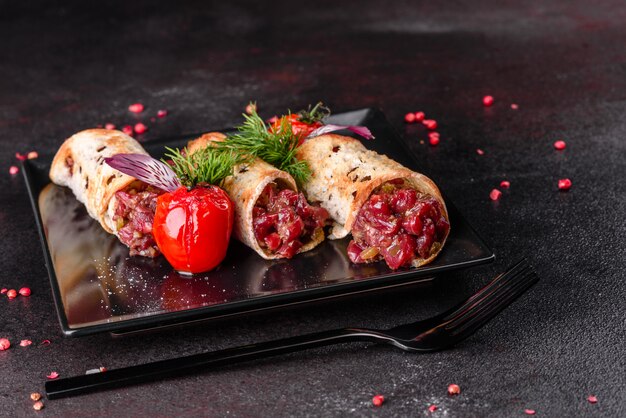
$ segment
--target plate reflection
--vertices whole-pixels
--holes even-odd
[[[354,266],[350,264],[345,253],[346,241],[328,241],[312,251],[296,256],[293,260],[267,261],[236,241],[232,242],[225,260],[215,271],[191,277],[182,276],[175,272],[163,256],[153,259],[129,256],[128,249],[112,235],[105,232],[98,223],[89,216],[84,207],[67,188],[49,184],[39,194],[39,206],[48,246],[51,255],[65,314],[70,328],[75,328],[102,323],[228,303],[353,280],[381,273],[382,266]]]

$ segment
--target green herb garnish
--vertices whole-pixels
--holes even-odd
[[[306,123],[311,124],[316,122],[320,122],[331,115],[331,111],[328,107],[324,106],[322,102],[318,102],[313,108],[309,105],[308,109],[299,111],[298,113],[298,120]]]
[[[307,181],[311,172],[307,163],[297,159],[295,155],[297,151],[299,139],[293,133],[290,122],[287,117],[282,118],[279,127],[270,129],[254,110],[250,115],[244,114],[244,123],[237,129],[237,133],[228,135],[226,140],[217,144],[218,148],[229,150],[239,154],[257,157],[278,168],[289,173],[296,181],[300,185]]]
[[[244,158],[239,154],[231,150],[208,146],[196,151],[189,155],[184,154],[178,149],[173,149],[166,146],[167,152],[163,161],[169,164],[182,184],[187,187],[193,187],[201,183],[206,183],[221,186],[224,179],[233,173],[234,166],[243,162]],[[171,160],[169,163],[167,159]]]

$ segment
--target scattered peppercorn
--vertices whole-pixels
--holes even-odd
[[[15,289],[11,289],[6,292],[8,299],[13,299],[17,297],[17,291]]]
[[[157,115],[157,117],[162,118],[168,115],[168,111],[164,109],[160,109],[162,110],[158,110]]]
[[[407,113],[404,118],[405,122],[410,123],[411,123],[415,122],[416,118],[414,113]]]
[[[493,96],[487,95],[483,97],[483,102],[484,106],[488,107],[494,104],[494,100]]]
[[[490,195],[489,196],[491,200],[496,201],[499,199],[502,194],[502,192],[497,189],[493,189],[490,193]]]
[[[8,292],[8,289],[7,288],[3,288],[0,290],[0,294],[4,294]]]
[[[558,188],[563,191],[566,191],[570,189],[572,185],[572,181],[571,180],[566,178],[567,179],[562,179],[558,180]]]
[[[141,134],[147,131],[148,129],[146,125],[140,122],[136,124],[135,123],[134,130],[137,134]]]
[[[448,394],[451,395],[451,396],[460,394],[461,390],[459,385],[455,384],[450,384],[448,387]]]
[[[123,125],[122,131],[127,135],[132,136],[134,132],[133,129],[134,128],[130,125],[125,125],[124,127]]]
[[[432,119],[424,119],[422,123],[430,130],[434,130],[436,129],[438,125],[436,120]]]
[[[44,408],[44,406],[43,402],[39,401],[37,401],[37,402],[33,404],[33,409],[37,410],[38,411]]]
[[[27,297],[31,295],[31,291],[30,288],[26,287],[23,287],[19,289],[19,294],[22,296]]]
[[[590,395],[587,399],[589,403],[593,404],[597,403],[597,397],[593,395]]]
[[[105,125],[105,129],[109,130],[113,130],[117,128],[116,127],[113,123],[106,123]]]
[[[258,109],[256,103],[250,103],[246,106],[245,111],[248,115],[251,115],[258,112]]]
[[[6,338],[0,338],[0,351],[3,351],[9,349],[11,345],[9,340]]]
[[[425,117],[425,113],[421,111],[417,111],[419,112],[415,112],[415,120],[416,122],[420,122],[424,121]]]
[[[476,151],[478,155],[484,155],[485,152],[481,149],[477,149]]]
[[[511,104],[511,109],[516,110],[519,108],[518,104]]]
[[[524,410],[525,414],[530,415],[535,415],[536,413],[536,411],[532,409],[526,409]]]
[[[26,339],[20,341],[20,346],[22,347],[26,347],[31,345],[33,341]]]
[[[566,144],[565,141],[559,140],[555,142],[554,143],[553,145],[556,150],[562,150],[566,148]]]
[[[36,392],[35,393],[31,393],[30,398],[31,400],[35,401],[39,401],[41,398],[41,394]]]
[[[437,406],[433,404],[431,405],[430,405],[428,409],[431,413],[436,411],[437,410]]]
[[[384,403],[385,399],[383,395],[377,395],[372,398],[372,402],[374,406],[379,407]]]
[[[510,182],[506,180],[502,180],[504,181],[501,181],[500,186],[502,188],[509,188],[510,186]]]
[[[129,111],[133,113],[140,113],[144,111],[144,105],[140,103],[134,103],[136,104],[131,104],[128,108]]]
[[[38,158],[38,152],[34,151],[32,151],[28,153],[27,156],[28,159],[34,159]]]
[[[12,175],[14,175],[18,173],[19,172],[19,168],[16,166],[11,166],[9,170],[9,173]]]

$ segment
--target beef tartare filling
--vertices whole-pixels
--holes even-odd
[[[129,247],[131,256],[138,255],[149,257],[157,257],[160,253],[152,234],[153,221],[156,208],[156,202],[157,198],[162,192],[158,189],[149,186],[144,189],[138,190],[134,188],[116,192],[117,204],[113,220],[117,225],[117,234],[120,241]]]
[[[286,258],[292,258],[304,244],[311,240],[316,235],[321,233],[329,216],[328,212],[323,208],[309,204],[303,194],[287,189],[279,190],[276,184],[272,183],[266,187],[261,196],[257,201],[253,210],[253,224],[255,237],[261,247],[273,254],[277,254]]]
[[[418,192],[402,182],[398,184],[391,182],[385,184],[375,191],[360,210],[352,228],[353,239],[348,246],[348,256],[353,263],[369,263],[384,259],[388,266],[392,269],[411,265],[415,259],[427,259],[440,248],[449,230],[449,223],[442,212],[441,204],[432,196]]]

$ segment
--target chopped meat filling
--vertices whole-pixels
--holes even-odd
[[[394,181],[385,184],[375,191],[360,210],[352,228],[353,239],[348,246],[348,256],[353,263],[369,263],[384,259],[391,270],[404,266],[410,266],[415,259],[427,259],[440,248],[449,230],[449,223],[443,214],[441,204],[432,196],[418,192],[402,182]]]
[[[119,191],[115,194],[118,203],[113,220],[117,225],[117,234],[120,241],[129,247],[131,256],[138,255],[149,257],[157,257],[160,253],[152,234],[153,221],[156,208],[156,202],[157,198],[162,192],[158,189],[149,186],[142,190],[130,189]]]
[[[257,201],[253,210],[253,224],[255,236],[260,246],[273,254],[278,254],[286,258],[292,258],[304,244],[311,240],[315,235],[321,232],[329,216],[328,212],[323,208],[311,205],[307,202],[303,194],[288,189],[278,190],[277,185],[272,183],[266,187],[261,196]]]

